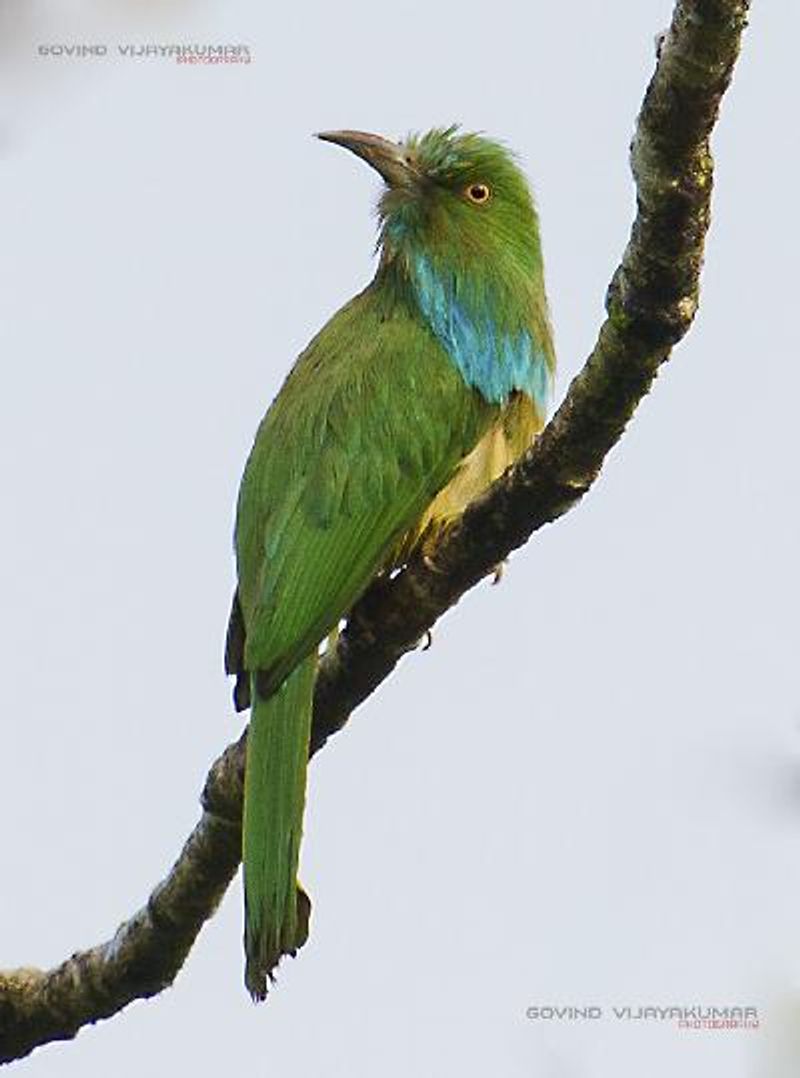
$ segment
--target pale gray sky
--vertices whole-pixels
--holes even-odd
[[[27,1078],[122,1078],[159,1073],[345,1078],[445,1075],[556,1078],[790,1078],[800,1059],[800,688],[798,684],[796,211],[800,158],[790,102],[800,15],[794,0],[756,3],[743,57],[716,136],[717,188],[700,315],[583,505],[515,556],[501,588],[479,587],[439,626],[432,651],[412,656],[312,765],[302,875],[315,903],[312,938],[263,1009],[252,1006],[242,987],[241,893],[238,879],[171,990],[16,1066]],[[197,799],[208,764],[238,731],[220,661],[232,581],[231,530],[237,483],[257,422],[296,354],[326,318],[372,275],[374,176],[343,152],[310,139],[311,131],[344,125],[394,135],[456,120],[503,138],[521,154],[539,197],[563,392],[595,340],[606,285],[627,237],[633,203],[626,148],[670,0],[629,3],[295,3],[274,7],[248,0],[160,4],[0,3],[0,337],[5,373],[0,403],[2,733],[0,963],[49,965],[112,934],[167,870],[198,813]],[[668,1023],[528,1021],[526,1008],[550,1004],[616,1007],[651,1004],[758,1005],[759,1032],[681,1032]],[[118,43],[247,43],[251,65],[207,68],[114,57]],[[107,43],[106,59],[40,58],[38,44]]]

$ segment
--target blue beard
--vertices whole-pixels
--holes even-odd
[[[535,341],[527,327],[506,328],[498,325],[492,315],[492,303],[487,295],[470,297],[468,288],[459,288],[459,280],[452,274],[436,270],[425,255],[415,254],[408,259],[413,293],[424,319],[459,371],[467,385],[477,390],[490,403],[503,405],[515,391],[526,393],[534,402],[541,415],[545,415],[551,392],[551,377],[544,349]]]

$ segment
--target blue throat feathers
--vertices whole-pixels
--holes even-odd
[[[544,352],[526,328],[509,329],[497,324],[486,296],[482,304],[457,293],[457,283],[454,275],[438,273],[425,255],[415,253],[410,260],[412,285],[419,308],[430,328],[442,345],[468,385],[478,390],[489,403],[504,404],[514,391],[522,391],[531,397],[542,415],[546,412],[551,389],[551,377]]]

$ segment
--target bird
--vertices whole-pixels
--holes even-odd
[[[538,214],[526,177],[514,154],[501,142],[450,124],[396,141],[357,130],[323,131],[316,137],[352,152],[379,173],[377,267],[371,283],[333,315],[297,359],[260,424],[240,483],[234,535],[237,581],[226,639],[225,668],[236,680],[234,699],[237,710],[251,709],[246,748],[242,842],[245,902],[245,984],[255,1002],[264,999],[281,957],[295,954],[308,937],[310,902],[298,879],[314,686],[321,648],[375,577],[395,571],[417,553],[429,560],[462,510],[525,452],[544,425],[555,369],[555,354],[545,289]]]

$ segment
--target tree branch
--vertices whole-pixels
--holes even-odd
[[[607,293],[607,316],[594,349],[557,412],[526,457],[468,509],[437,551],[435,565],[414,559],[395,579],[379,579],[356,605],[335,649],[323,658],[317,684],[311,752],[315,753],[447,609],[538,529],[573,508],[597,478],[602,465],[675,343],[685,335],[695,315],[711,195],[713,166],[708,141],[737,58],[751,0],[677,0],[671,28],[661,41],[659,62],[644,99],[631,149],[638,204],[630,240]],[[227,748],[210,770],[202,796],[203,814],[166,879],[156,887],[146,906],[120,927],[111,941],[75,955],[51,971],[23,969],[0,974],[0,1063],[16,1059],[48,1041],[72,1038],[83,1025],[113,1015],[134,999],[152,996],[173,982],[204,922],[212,915],[239,865],[242,786],[245,738]]]

